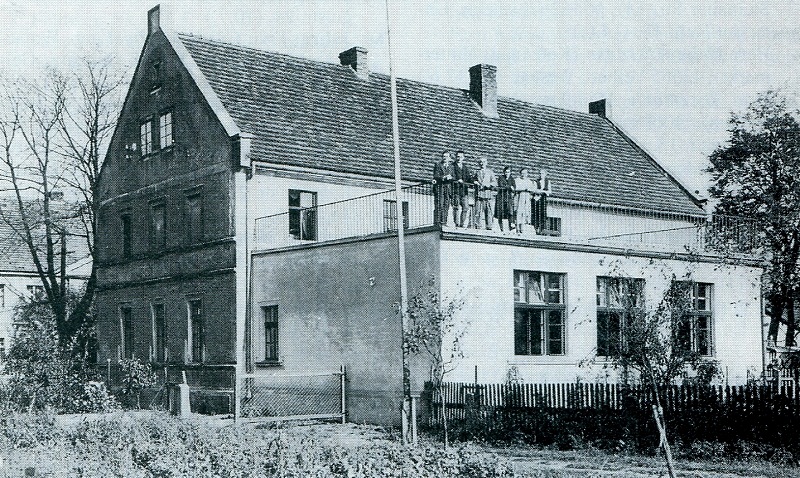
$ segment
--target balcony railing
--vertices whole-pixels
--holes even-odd
[[[552,197],[548,198],[547,219],[539,234],[529,224],[520,235],[516,231],[500,230],[497,219],[493,219],[493,227],[488,231],[482,222],[480,229],[472,227],[472,211],[468,213],[466,228],[455,228],[452,210],[447,211],[447,223],[439,224],[443,229],[484,236],[506,237],[665,252],[688,252],[712,254],[751,254],[758,245],[758,235],[753,220],[728,216],[707,216],[586,203]],[[387,190],[368,195],[307,208],[296,208],[292,211],[256,218],[254,230],[254,250],[266,250],[303,244],[366,236],[396,231],[398,225],[394,190]],[[435,198],[430,184],[424,183],[404,187],[401,194],[405,230],[435,225]],[[470,206],[473,202],[474,191],[470,191]]]

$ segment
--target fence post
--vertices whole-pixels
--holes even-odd
[[[345,393],[346,375],[346,368],[343,363],[340,367],[340,376],[341,406],[342,424],[346,423],[346,397]]]

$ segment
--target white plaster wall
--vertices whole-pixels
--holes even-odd
[[[477,365],[479,382],[503,382],[510,367],[515,366],[526,383],[572,382],[579,378],[590,381],[614,381],[618,373],[595,361],[596,335],[596,276],[621,275],[646,279],[646,302],[653,307],[662,296],[673,272],[678,278],[689,277],[695,281],[713,283],[713,336],[715,355],[730,384],[746,382],[748,371],[757,375],[761,370],[760,269],[743,266],[722,266],[718,264],[604,255],[595,253],[539,249],[516,246],[443,240],[441,247],[441,283],[443,295],[452,297],[462,290],[467,303],[460,313],[460,319],[470,321],[464,343],[465,356],[447,380],[472,382]],[[566,295],[566,353],[562,356],[514,356],[514,322],[513,273],[514,269],[564,273]]]

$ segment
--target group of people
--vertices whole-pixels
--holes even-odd
[[[552,191],[546,169],[541,169],[539,179],[533,181],[529,176],[529,168],[523,166],[519,171],[519,177],[513,178],[510,166],[504,166],[502,175],[497,177],[487,165],[489,161],[483,156],[478,161],[479,168],[472,172],[465,163],[465,152],[458,150],[454,162],[449,151],[443,152],[441,159],[435,162],[433,169],[434,220],[437,225],[447,224],[448,210],[452,209],[453,221],[456,227],[467,227],[492,229],[493,219],[497,219],[501,231],[504,230],[504,221],[508,223],[508,229],[522,233],[525,225],[532,224],[537,234],[542,234],[547,228],[547,198]]]

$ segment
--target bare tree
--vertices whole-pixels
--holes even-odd
[[[69,76],[51,69],[42,79],[35,81],[19,80],[3,85],[0,110],[4,116],[0,122],[0,135],[3,141],[3,168],[0,172],[0,183],[4,192],[11,192],[11,200],[0,211],[0,219],[12,229],[19,244],[29,252],[36,272],[42,282],[43,296],[54,314],[60,346],[72,345],[78,334],[91,320],[90,309],[96,286],[94,247],[97,231],[98,198],[96,193],[103,153],[113,128],[124,78],[112,69],[110,61],[84,60],[82,68]],[[87,254],[92,260],[91,272],[79,299],[70,307],[67,269],[70,237],[85,240]]]
[[[449,447],[449,440],[446,413],[446,405],[441,391],[447,374],[453,370],[458,360],[463,357],[461,342],[466,332],[467,323],[459,320],[455,315],[465,305],[460,293],[453,299],[442,298],[434,278],[430,278],[425,286],[420,287],[416,294],[410,298],[408,305],[409,326],[404,335],[403,345],[408,355],[422,355],[430,361],[431,369],[431,381],[433,393],[439,396],[441,404],[441,417],[444,434],[444,448]]]

